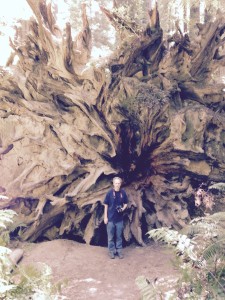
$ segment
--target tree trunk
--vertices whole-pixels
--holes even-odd
[[[207,184],[225,181],[225,153],[224,85],[214,82],[211,74],[225,62],[221,49],[224,42],[225,19],[221,16],[213,23],[198,25],[199,33],[194,41],[190,41],[187,34],[183,34],[178,25],[176,33],[165,42],[156,5],[149,12],[149,25],[143,31],[133,22],[129,23],[121,18],[114,12],[101,8],[110,21],[123,35],[123,42],[106,64],[88,65],[91,53],[91,34],[84,4],[82,13],[83,29],[74,40],[71,34],[71,27],[68,22],[63,33],[58,28],[50,5],[44,1],[27,0],[35,15],[29,22],[23,21],[22,28],[28,28],[25,35],[22,29],[11,43],[14,53],[8,62],[8,68],[1,68],[0,155],[1,172],[0,185],[10,199],[1,201],[1,208],[11,208],[18,212],[18,226],[22,240],[35,241],[65,237],[103,246],[106,242],[106,233],[103,221],[103,201],[115,175],[122,177],[129,197],[129,205],[124,217],[124,238],[127,243],[135,240],[142,245],[144,232],[154,227],[167,226],[181,229],[192,217],[195,190],[203,181]],[[13,64],[15,54],[20,59]]]

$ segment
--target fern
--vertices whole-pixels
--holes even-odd
[[[225,212],[221,212],[213,215],[202,218],[197,218],[191,221],[189,225],[184,228],[181,232],[167,228],[154,229],[148,232],[149,237],[164,243],[173,248],[177,259],[177,266],[180,268],[181,276],[176,285],[174,283],[175,292],[172,299],[225,299],[225,222]],[[147,281],[142,276],[136,281],[142,293],[144,299],[160,299],[153,297],[163,295],[158,290],[159,286],[153,285]]]
[[[152,282],[147,279],[143,276],[140,276],[136,278],[135,282],[139,289],[141,293],[141,299],[144,300],[155,300],[174,299],[174,295],[175,291],[174,289],[168,291],[168,286],[170,289],[170,285],[174,285],[177,281],[177,279],[171,278],[173,279],[164,278],[160,280],[155,280]]]
[[[0,246],[7,246],[10,240],[10,232],[9,228],[10,226],[13,222],[13,218],[15,217],[16,213],[12,210],[0,210]]]
[[[17,214],[12,210],[0,210],[0,228],[6,229],[9,224],[9,223],[13,223],[13,217]]]
[[[225,183],[221,182],[219,183],[217,183],[212,185],[208,187],[209,190],[214,189],[221,191],[224,191],[225,189]]]
[[[211,244],[203,251],[202,255],[205,260],[215,259],[217,257],[219,258],[221,262],[225,262],[225,247],[224,249],[225,241],[225,237],[217,241],[212,244]]]
[[[225,234],[225,212],[220,212],[222,213],[216,213],[213,215],[208,216],[204,218],[197,218],[191,221],[190,224],[183,228],[181,232],[186,234],[193,241],[197,242],[201,239],[201,248],[207,248],[209,244],[211,244],[215,242],[223,243],[225,247],[225,240],[224,242]]]
[[[6,247],[9,241],[9,226],[13,223],[13,219],[16,214],[13,210],[0,210],[0,216],[1,220],[0,225],[0,299],[15,300],[26,300],[28,299],[37,300],[41,299],[46,300],[54,300],[65,299],[65,297],[59,295],[61,291],[60,283],[58,286],[52,284],[51,281],[52,272],[50,267],[44,264],[42,265],[40,269],[34,268],[33,266],[29,266],[25,268],[18,267],[14,268],[9,256],[12,251]]]
[[[141,290],[142,298],[144,300],[155,300],[158,293],[159,293],[149,281],[143,276],[140,276],[136,278],[135,282],[140,290]]]
[[[157,241],[161,241],[175,248],[175,253],[178,255],[182,255],[184,258],[184,260],[189,259],[194,261],[198,260],[193,250],[195,243],[190,240],[187,235],[183,235],[178,232],[174,230],[171,230],[165,227],[163,227],[158,229],[154,229],[148,232],[148,235],[152,238]]]
[[[214,222],[216,224],[220,227],[221,231],[225,232],[225,212],[220,212],[216,213],[212,215],[206,217],[206,220],[210,222]]]

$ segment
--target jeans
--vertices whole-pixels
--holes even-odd
[[[115,223],[110,221],[110,222],[107,223],[107,228],[108,244],[108,248],[109,252],[115,253],[117,251],[115,250],[122,251],[122,239],[123,225],[123,221],[120,221]],[[114,239],[115,237],[115,241]]]

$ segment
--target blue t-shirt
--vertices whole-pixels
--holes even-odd
[[[118,222],[123,220],[123,214],[118,212],[116,208],[119,206],[122,206],[123,208],[123,205],[128,203],[128,200],[126,192],[122,189],[121,190],[117,192],[113,189],[111,189],[106,195],[106,196],[103,203],[108,205],[108,221],[114,222]]]

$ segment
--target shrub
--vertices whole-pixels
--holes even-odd
[[[189,225],[179,232],[171,229],[165,228],[154,229],[148,232],[149,237],[166,244],[173,248],[176,256],[176,265],[180,271],[180,277],[172,286],[166,287],[171,289],[170,296],[166,299],[225,299],[225,229],[224,225],[225,217],[225,212],[219,212],[207,217],[197,218],[192,220]],[[144,299],[165,299],[165,293],[162,295],[162,284],[155,285],[144,277],[138,277],[136,281]]]
[[[54,300],[65,299],[66,297],[60,295],[61,288],[61,284],[55,285],[51,284],[52,278],[52,271],[50,267],[44,264],[40,264],[40,268],[31,266],[28,266],[23,268],[19,266],[15,266],[10,259],[10,253],[12,252],[7,246],[10,240],[9,224],[13,223],[13,219],[16,214],[13,210],[0,210],[0,299],[15,300],[25,300],[29,299],[34,300]]]

